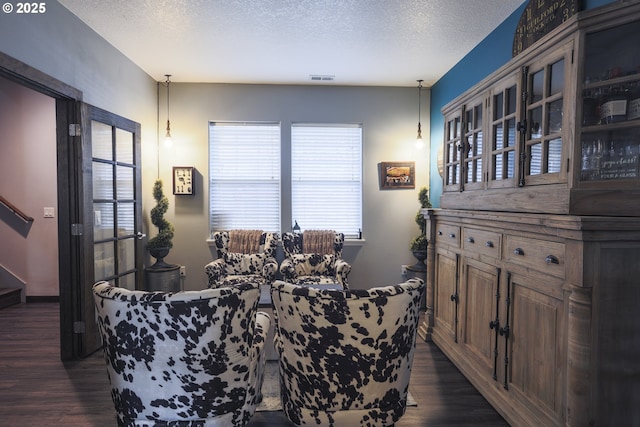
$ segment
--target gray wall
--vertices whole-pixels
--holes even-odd
[[[175,225],[174,249],[166,261],[187,266],[186,288],[193,289],[201,287],[205,277],[202,267],[214,257],[205,239],[209,234],[208,197],[208,122],[220,120],[239,121],[281,121],[283,164],[283,187],[289,189],[289,169],[290,127],[292,122],[363,123],[363,243],[347,246],[344,256],[353,266],[349,280],[355,289],[399,282],[401,265],[415,262],[408,248],[410,240],[419,230],[413,219],[419,207],[417,196],[419,187],[428,185],[428,149],[417,150],[414,145],[417,128],[416,88],[202,84],[172,83],[170,87],[170,117],[174,146],[170,149],[160,146],[160,176],[171,191],[171,166],[193,166],[198,170],[196,196],[169,196],[171,205],[167,217]],[[379,190],[378,163],[382,161],[416,161],[417,190]],[[284,199],[282,231],[289,231],[291,226],[290,200]],[[156,164],[152,158],[145,158],[145,182],[151,182],[158,174],[149,166]],[[163,126],[166,122],[166,89],[162,86],[160,120]],[[428,117],[422,122],[424,135],[428,135]],[[428,106],[428,91],[423,91],[423,104]]]
[[[170,207],[167,217],[176,227],[174,248],[167,261],[187,266],[186,289],[197,289],[205,286],[204,265],[213,258],[206,239],[209,235],[207,185],[207,125],[209,120],[277,120],[283,123],[283,136],[288,136],[288,127],[292,121],[357,122],[364,125],[364,215],[363,236],[366,242],[359,246],[348,246],[344,256],[354,266],[350,277],[353,287],[363,288],[400,281],[400,265],[415,262],[407,246],[418,230],[413,218],[418,208],[417,194],[419,187],[428,185],[428,147],[419,152],[413,146],[417,124],[416,89],[410,81],[407,88],[242,85],[199,84],[175,83],[171,85],[171,122],[175,145],[170,151],[158,146],[157,137],[162,134],[166,119],[164,87],[160,87],[160,98],[158,102],[156,82],[59,4],[47,1],[47,13],[40,15],[0,14],[0,51],[82,91],[84,101],[142,124],[143,187],[143,210],[148,225],[148,212],[153,203],[151,192],[153,182],[159,175],[170,193],[172,166],[195,166],[199,172],[197,196],[191,198],[169,195]],[[383,161],[405,161],[416,160],[417,186],[415,190],[380,191],[378,186],[377,163]],[[423,135],[429,135],[429,90],[423,90]],[[154,228],[146,230],[149,235],[155,235]],[[171,73],[171,65],[168,59],[167,73]],[[55,191],[55,184],[51,181],[50,189]],[[289,143],[285,137],[283,149]],[[283,223],[289,219],[285,213]]]

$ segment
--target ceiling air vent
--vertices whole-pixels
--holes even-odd
[[[310,78],[313,81],[333,81],[335,78],[335,76],[333,75],[311,75]]]

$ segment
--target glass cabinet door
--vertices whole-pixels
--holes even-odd
[[[525,185],[566,182],[566,169],[562,168],[563,148],[563,126],[564,100],[566,63],[570,63],[562,52],[552,56],[552,61],[544,60],[530,66],[527,75],[526,128],[524,132],[524,153],[522,165],[523,171],[519,185]]]
[[[516,152],[517,146],[517,121],[518,103],[520,98],[515,75],[492,91],[491,100],[490,136],[489,159],[489,175],[488,188],[515,187],[517,160]]]
[[[640,177],[639,168],[640,146],[640,57],[637,47],[640,42],[640,22],[635,21],[618,27],[587,34],[585,40],[584,79],[582,93],[582,115],[579,151],[580,159],[580,179],[583,185],[592,185],[599,181],[603,185],[613,180],[619,185],[637,186]]]
[[[477,100],[467,105],[464,110],[464,115],[463,126],[464,132],[460,149],[463,162],[461,172],[462,176],[461,181],[462,190],[480,189],[484,187],[483,176],[484,171],[483,164],[483,104],[482,100]]]
[[[459,149],[461,145],[461,113],[457,112],[445,118],[445,130],[444,153],[444,191],[460,191],[460,180],[459,178],[461,165]]]

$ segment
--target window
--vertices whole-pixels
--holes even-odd
[[[259,229],[267,231],[278,232],[281,226],[280,177],[280,123],[249,123],[209,122],[209,136],[210,224],[211,230],[246,229]]]
[[[283,195],[285,201],[291,201],[291,216],[285,215],[285,220],[297,221],[302,229],[332,229],[344,233],[347,238],[359,238],[362,226],[362,125],[293,124],[291,130],[291,163],[281,164],[281,129],[279,123],[255,123],[209,122],[209,134],[210,226],[212,230],[245,229],[260,229],[279,233],[282,229],[282,208],[289,208],[289,204],[281,201],[281,176],[291,175],[291,192]],[[291,225],[285,224],[283,229],[288,230]]]
[[[293,124],[291,143],[291,183],[292,219],[298,223],[302,229],[333,229],[344,233],[346,237],[359,238],[362,224],[362,125],[339,125]]]

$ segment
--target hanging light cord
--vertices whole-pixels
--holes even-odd
[[[418,84],[418,113],[419,111],[418,118],[418,139],[422,139],[421,130],[421,94],[422,84],[423,80],[419,79],[421,80],[417,80]]]
[[[169,88],[170,84],[170,79],[171,75],[168,74],[164,76],[168,77],[167,78],[165,83],[167,88],[167,126],[166,131],[167,131],[166,135],[167,137],[171,137],[170,128],[170,119],[169,121],[170,115],[169,109],[170,103],[170,92]]]

